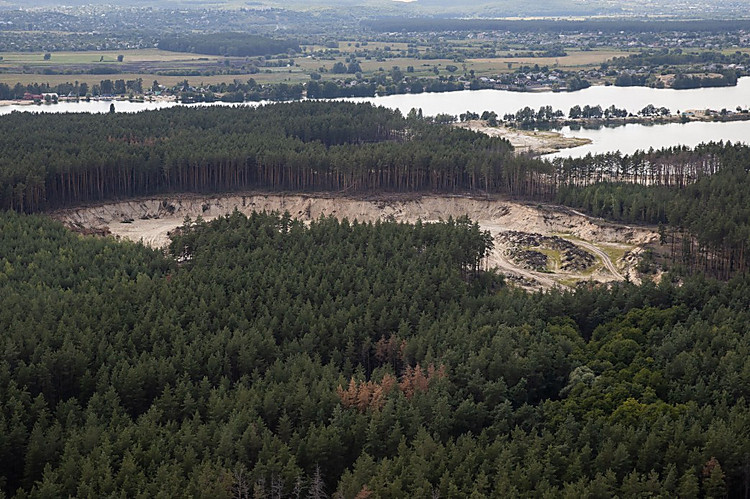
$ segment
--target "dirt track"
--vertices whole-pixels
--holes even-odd
[[[288,211],[295,218],[310,220],[329,215],[361,221],[392,220],[405,222],[442,220],[466,215],[496,236],[501,232],[510,230],[549,235],[570,235],[574,243],[595,254],[605,267],[585,276],[572,273],[541,273],[521,268],[505,256],[505,247],[498,243],[489,258],[489,264],[502,272],[517,276],[529,283],[529,287],[547,288],[558,285],[563,281],[590,279],[603,282],[624,279],[617,267],[622,262],[612,262],[605,252],[596,247],[596,243],[618,243],[632,249],[652,241],[659,236],[652,230],[615,225],[596,220],[569,209],[547,205],[531,205],[497,199],[456,196],[387,196],[375,199],[346,197],[322,194],[311,196],[296,194],[249,194],[245,195],[210,196],[186,195],[135,200],[72,209],[58,212],[52,215],[74,227],[93,229],[108,229],[115,236],[143,242],[154,247],[164,247],[169,241],[167,233],[181,224],[186,216],[210,220],[236,210],[248,214],[254,211]]]
[[[607,269],[612,275],[616,280],[620,281],[625,280],[625,277],[621,274],[612,261],[608,255],[603,251],[594,245],[590,243],[582,241],[577,241],[577,244],[587,250],[595,254],[603,263]]]

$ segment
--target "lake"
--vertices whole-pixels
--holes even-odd
[[[638,150],[647,150],[652,147],[656,149],[678,145],[684,145],[692,147],[704,142],[717,142],[721,140],[725,141],[750,143],[750,121],[737,121],[735,122],[706,122],[674,123],[658,125],[629,124],[617,127],[594,129],[582,129],[572,130],[568,127],[564,127],[561,131],[564,135],[588,138],[593,142],[589,144],[564,150],[541,157],[551,159],[557,157],[582,157],[591,154],[605,153],[618,150],[624,154],[630,154]]]
[[[0,115],[4,115],[16,111],[29,112],[70,113],[108,113],[110,109],[110,105],[114,102],[116,112],[136,112],[146,110],[152,110],[168,108],[179,105],[195,106],[207,104],[182,104],[172,101],[135,102],[121,101],[92,100],[87,102],[82,100],[78,102],[61,102],[57,104],[44,104],[38,105],[30,104],[12,105],[0,106]]]
[[[679,90],[636,87],[597,86],[574,92],[514,92],[499,90],[486,90],[396,95],[379,97],[345,99],[354,102],[369,102],[400,111],[405,115],[413,108],[421,108],[425,115],[447,114],[458,115],[467,111],[481,113],[486,110],[495,112],[500,116],[517,111],[527,106],[536,109],[548,105],[567,113],[574,105],[584,105],[608,107],[612,105],[636,113],[649,104],[669,108],[672,112],[696,109],[733,110],[738,106],[750,108],[750,78],[741,78],[736,87],[727,87]],[[596,130],[577,130],[563,129],[563,134],[589,138],[594,143],[547,156],[582,156],[586,154],[619,150],[624,153],[631,153],[637,149],[657,148],[676,145],[694,146],[701,142],[724,140],[750,142],[750,121],[726,123],[699,123],[656,125],[652,126],[636,124]],[[55,105],[22,105],[0,106],[0,115],[16,111],[39,112],[76,112],[107,113],[112,101],[66,102]],[[147,102],[114,101],[116,112],[135,112],[145,110],[166,108],[181,104],[163,101]],[[192,107],[208,104],[187,104]],[[213,103],[212,105],[232,105],[223,103]]]
[[[750,77],[740,79],[736,87],[725,87],[679,90],[635,87],[595,86],[574,92],[515,92],[499,90],[484,90],[396,95],[371,98],[355,98],[347,100],[373,102],[379,105],[400,110],[405,115],[411,108],[422,108],[423,114],[433,116],[440,113],[458,115],[468,110],[473,112],[494,111],[501,117],[508,113],[513,113],[527,106],[536,109],[549,105],[566,113],[575,105],[585,105],[607,107],[613,104],[619,108],[623,108],[634,114],[649,104],[659,107],[666,107],[673,112],[693,109],[704,110],[708,108],[718,110],[725,108],[733,110],[738,106],[750,107]]]
[[[634,114],[649,104],[659,107],[665,107],[674,112],[692,110],[746,108],[750,107],[750,78],[741,78],[736,87],[724,87],[680,90],[634,87],[597,86],[574,92],[557,93],[547,92],[513,92],[493,90],[464,91],[440,94],[394,95],[369,99],[351,99],[355,101],[368,101],[391,108],[397,108],[404,114],[413,108],[421,108],[424,115],[435,115],[441,113],[457,115],[467,111],[481,113],[486,110],[495,112],[500,116],[517,111],[527,106],[536,109],[548,105],[567,113],[575,105],[585,105],[607,107],[613,104]],[[571,130],[568,126],[561,130],[564,135],[588,138],[592,140],[591,144],[564,150],[544,157],[582,157],[589,153],[595,154],[619,150],[628,154],[640,149],[658,148],[679,145],[694,146],[702,142],[726,140],[750,143],[750,121],[728,122],[710,122],[674,123],[663,125],[651,125],[633,124],[611,128]]]

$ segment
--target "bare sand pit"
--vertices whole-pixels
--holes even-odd
[[[474,120],[459,124],[458,126],[483,133],[487,135],[507,139],[515,149],[516,153],[526,153],[540,155],[557,152],[563,149],[589,144],[591,140],[586,138],[566,136],[558,132],[550,131],[528,130],[517,129],[504,126],[492,127],[487,125],[486,121],[478,121]]]
[[[186,217],[210,220],[237,210],[245,214],[255,211],[287,211],[294,217],[307,222],[328,215],[364,222],[383,220],[410,222],[421,220],[427,222],[467,216],[493,235],[496,244],[488,260],[489,265],[512,277],[524,287],[541,288],[572,285],[579,281],[590,280],[604,282],[636,277],[632,272],[633,261],[622,258],[625,253],[637,254],[636,249],[657,239],[659,235],[652,229],[611,224],[559,206],[526,204],[499,199],[463,196],[425,195],[421,196],[385,195],[377,198],[351,197],[321,194],[312,195],[248,193],[217,196],[184,195],[133,200],[58,211],[52,215],[74,229],[86,232],[108,232],[117,237],[142,242],[153,247],[165,247],[169,242],[169,232],[180,226]],[[564,271],[551,264],[549,270],[529,269],[509,256],[512,248],[498,236],[509,231],[565,238],[593,255],[598,263],[585,271]]]

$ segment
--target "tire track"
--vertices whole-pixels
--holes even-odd
[[[621,274],[608,255],[603,251],[594,245],[590,243],[583,241],[577,240],[573,243],[580,246],[593,253],[600,258],[603,262],[608,271],[614,276],[616,280],[620,281],[624,281],[625,277]]]

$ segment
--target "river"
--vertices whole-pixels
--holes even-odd
[[[395,95],[379,97],[346,99],[355,102],[370,102],[407,113],[413,108],[421,108],[424,115],[449,114],[458,115],[468,110],[473,112],[494,111],[500,116],[528,106],[534,109],[549,105],[566,113],[575,105],[584,105],[608,107],[612,105],[636,113],[649,104],[669,108],[672,112],[692,110],[750,108],[750,78],[741,78],[736,87],[728,87],[679,90],[636,87],[596,86],[574,92],[514,92],[499,90],[487,90]],[[694,146],[701,142],[724,140],[750,142],[750,121],[728,123],[696,122],[686,124],[648,125],[633,124],[614,128],[604,128],[597,130],[577,130],[563,129],[564,134],[592,139],[591,144],[562,151],[551,156],[581,156],[591,153],[619,150],[624,153],[631,153],[636,150],[678,145]],[[104,113],[109,111],[111,101],[65,102],[54,105],[18,105],[0,106],[0,115],[16,111],[47,112],[79,112]],[[114,101],[116,112],[135,112],[143,110],[166,108],[181,104],[167,101],[141,102]]]

